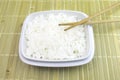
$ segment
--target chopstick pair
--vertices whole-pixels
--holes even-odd
[[[99,12],[95,14],[84,19],[80,21],[76,22],[68,23],[63,23],[58,25],[62,26],[60,25],[64,26],[62,25],[66,26],[64,25],[69,25],[71,26],[67,28],[63,31],[66,31],[78,25],[84,24],[87,23],[89,24],[91,19],[96,17],[114,8],[120,5],[120,2],[116,2],[118,3],[115,3],[107,8],[102,10]],[[119,20],[115,20],[107,21],[109,20],[105,20],[103,21],[98,21],[98,23],[112,22],[120,22]],[[97,23],[97,21],[95,22],[91,22],[91,24]]]

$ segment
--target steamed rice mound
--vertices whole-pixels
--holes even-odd
[[[34,59],[52,60],[62,60],[67,59],[65,60],[71,59],[78,58],[86,55],[85,50],[86,52],[86,39],[85,28],[81,25],[67,31],[65,31],[63,30],[69,26],[59,26],[58,24],[60,23],[75,22],[79,20],[81,20],[76,17],[77,16],[73,16],[62,13],[58,13],[60,14],[55,14],[41,15],[37,16],[31,21],[27,24],[27,28],[25,32],[25,41],[27,46],[25,54],[27,56]]]

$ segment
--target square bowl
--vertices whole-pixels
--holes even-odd
[[[48,60],[44,59],[46,60],[42,59],[37,59],[31,58],[25,55],[26,44],[25,41],[25,34],[24,36],[26,28],[26,27],[29,21],[30,21],[36,17],[37,16],[43,14],[41,15],[46,15],[52,13],[58,14],[59,13],[64,13],[70,15],[77,15],[77,16],[81,18],[79,19],[83,19],[87,17],[88,17],[85,13],[77,11],[63,10],[52,10],[48,11],[44,11],[38,12],[33,13],[28,16],[27,17],[24,22],[22,28],[20,39],[19,46],[19,55],[23,57],[20,57],[23,62],[27,63],[28,60],[28,62],[31,61],[35,62],[50,63],[48,62],[52,63],[56,63],[56,62],[60,63],[64,63],[77,61],[80,62],[78,61],[83,61],[89,58],[91,55],[94,55],[94,40],[92,27],[90,25],[86,25],[85,28],[86,37],[87,41],[87,49],[86,51],[87,55],[85,56],[73,59],[65,60]],[[85,63],[87,63],[94,57],[92,56],[92,58],[87,62]],[[23,60],[27,60],[26,62]],[[30,64],[29,62],[28,64]],[[32,66],[32,63],[31,64]]]

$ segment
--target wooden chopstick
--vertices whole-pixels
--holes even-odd
[[[103,20],[99,21],[91,21],[84,23],[87,24],[96,24],[107,23],[120,22],[120,20]]]
[[[120,22],[120,20],[102,20],[98,21],[89,21],[83,24],[96,24],[107,23]],[[71,24],[62,23],[64,24],[58,24],[61,26],[69,26]]]
[[[113,8],[114,8],[120,5],[120,2],[116,2],[118,3],[115,3],[105,9],[104,9],[97,13],[91,16],[89,16],[89,17],[77,22],[69,23],[64,23],[64,25],[69,25],[71,26],[63,30],[66,31],[78,25],[79,25],[83,24],[87,22],[91,19],[100,15],[112,9]],[[61,25],[63,24],[58,24]]]

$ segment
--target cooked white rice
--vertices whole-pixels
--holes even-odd
[[[25,54],[27,56],[34,59],[52,60],[57,60],[72,59],[84,56],[86,55],[85,50],[86,52],[86,39],[85,30],[83,26],[79,26],[74,28],[67,31],[65,31],[63,30],[67,27],[65,26],[60,26],[57,24],[62,23],[71,22],[75,22],[77,21],[77,17],[76,16],[72,16],[62,13],[58,13],[60,14],[52,14],[44,15],[40,15],[36,17],[30,22],[28,23],[27,28],[25,32],[25,41],[27,46]]]

